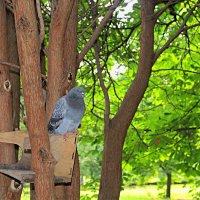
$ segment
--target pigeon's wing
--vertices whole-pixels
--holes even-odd
[[[59,126],[62,122],[67,109],[67,104],[65,98],[60,98],[57,102],[53,111],[52,114],[51,118],[48,125],[48,132],[50,133],[54,133],[54,132]]]

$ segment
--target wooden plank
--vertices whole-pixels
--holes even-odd
[[[77,135],[75,134],[70,134],[66,141],[63,138],[63,136],[59,136],[55,135],[50,136],[51,151],[54,157],[58,163],[56,164],[55,169],[55,176],[66,177],[71,177],[72,175],[73,168],[75,155],[77,142]]]
[[[0,172],[4,174],[8,175],[18,180],[23,183],[26,182],[26,183],[30,183],[34,181],[34,177],[35,173],[33,171],[29,170],[18,170],[4,169],[0,169]]]
[[[23,148],[24,138],[28,136],[27,132],[23,131],[14,131],[10,132],[0,132],[0,142],[5,143],[17,144],[18,145],[22,148]]]
[[[59,179],[66,182],[70,182],[72,175],[73,168],[76,149],[77,141],[77,135],[74,133],[70,133],[66,140],[64,140],[63,135],[57,135],[51,134],[49,135],[50,139],[50,142],[51,152],[56,160],[57,162],[56,166],[55,167],[55,172],[56,180],[58,181]],[[20,146],[24,152],[25,149],[31,149],[30,144],[27,132],[17,131],[13,131],[15,132],[5,132],[0,133],[0,142],[16,144]],[[27,177],[30,170],[14,170],[6,169],[3,171],[1,171],[5,169],[0,169],[0,172],[5,173],[7,172],[7,174],[14,177],[19,180],[20,180],[24,179],[25,175]],[[32,177],[31,172],[29,179],[31,179],[30,177]],[[25,166],[25,160],[24,162],[23,160],[24,164]],[[22,173],[21,175],[20,177],[20,173]],[[23,166],[23,163],[19,163],[22,164]],[[17,162],[16,165],[17,167]]]

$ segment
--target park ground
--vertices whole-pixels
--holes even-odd
[[[127,188],[126,188],[121,192],[120,196],[120,200],[162,200],[164,199],[160,197],[162,191],[158,190],[156,185],[149,185],[147,186],[135,186]],[[189,192],[190,190],[189,186],[179,185],[172,185],[172,195],[171,200],[192,200],[192,194]],[[92,192],[91,192],[87,190],[81,190],[81,199],[86,200],[87,198],[87,200],[91,199],[92,200],[96,200],[97,198],[97,196],[93,195]],[[29,190],[27,186],[23,189],[22,196],[21,200],[29,200],[30,198]]]

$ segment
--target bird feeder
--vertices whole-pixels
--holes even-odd
[[[16,180],[21,183],[33,183],[35,174],[32,170],[31,163],[31,149],[29,139],[27,132],[17,131],[12,132],[8,132],[0,133],[0,142],[3,143],[16,144],[21,148],[22,152],[22,157],[17,163],[11,164],[0,164],[0,172]],[[49,135],[51,152],[53,156],[57,162],[55,166],[55,172],[54,170],[55,180],[56,183],[67,183],[71,182],[73,168],[76,150],[77,140],[77,134],[72,133],[64,140],[62,135],[55,135],[53,134]]]

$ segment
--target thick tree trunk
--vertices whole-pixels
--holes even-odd
[[[11,83],[9,75],[9,70],[8,66],[7,66],[0,64],[0,111],[1,109],[0,116],[0,131],[10,131],[13,129],[12,110],[12,102],[11,87]],[[0,60],[6,62],[8,62],[9,53],[8,52],[8,47],[7,28],[6,11],[4,1],[0,1],[0,40]],[[2,144],[1,142],[0,147],[0,162],[3,163],[13,163],[16,161],[15,152],[15,147],[14,145],[6,144]],[[0,174],[0,195],[1,199],[5,199],[7,200],[11,199],[15,199],[15,193],[12,191],[10,187],[10,181],[12,180],[4,175]]]
[[[110,127],[105,129],[104,147],[103,158],[102,166],[101,179],[99,197],[98,199],[101,200],[109,199],[110,200],[115,200],[119,199],[120,191],[121,187],[122,169],[121,165],[122,159],[122,149],[123,145],[121,140],[117,137],[118,131],[117,133],[113,127]]]
[[[172,174],[171,173],[167,173],[167,183],[166,194],[166,198],[170,199],[171,193],[171,188]]]
[[[75,84],[75,79],[78,67],[77,66],[77,35],[78,15],[78,2],[79,1],[75,0],[72,9],[65,33],[65,39],[64,54],[65,66],[67,69],[67,77],[66,84],[65,84],[67,89],[71,89]],[[72,181],[66,188],[66,198],[63,199],[75,200],[79,200],[80,198],[80,171],[79,160],[78,151],[77,149],[76,153],[73,172]]]
[[[47,110],[47,118],[49,119],[51,115],[52,110],[56,102],[60,97],[66,93],[66,89],[70,89],[74,86],[75,82],[75,78],[77,69],[77,34],[78,12],[78,1],[77,0],[73,1],[62,1],[58,2],[56,6],[56,10],[53,12],[51,24],[50,38],[48,54],[49,59],[48,82]],[[78,155],[76,153],[76,157],[73,172],[72,183],[66,186],[60,185],[56,185],[56,199],[62,200],[66,199],[79,200],[80,198],[80,172],[78,159]],[[57,25],[60,21],[59,26]]]
[[[36,199],[54,199],[54,173],[55,163],[53,158],[50,152],[50,147],[49,138],[47,132],[47,128],[44,97],[42,91],[41,75],[40,66],[40,50],[38,30],[36,17],[35,12],[35,8],[34,1],[30,0],[13,0],[14,8],[16,31],[17,35],[18,49],[20,61],[24,100],[27,116],[28,129],[31,146],[32,154],[32,168],[35,173],[35,178],[34,183],[35,185]]]
[[[10,68],[10,77],[12,88],[12,103],[13,123],[13,129],[19,129],[20,117],[20,73],[19,69],[15,68]],[[8,45],[9,59],[8,57],[9,62],[15,64],[15,65],[19,65],[18,52],[17,46],[16,29],[15,31],[14,17],[13,13],[9,12],[7,12],[7,18],[8,38]],[[15,195],[15,199],[13,197],[13,200],[17,199],[16,200],[20,199],[20,198],[22,190],[21,188]],[[16,162],[18,159],[18,152],[19,148],[16,144],[15,146]]]
[[[127,131],[134,116],[146,90],[148,86],[148,82],[151,74],[151,70],[153,65],[154,53],[153,49],[154,39],[154,24],[155,24],[153,16],[154,16],[154,0],[141,0],[141,26],[142,26],[140,43],[141,43],[139,64],[137,73],[125,96],[121,105],[117,113],[112,120],[110,120],[109,125],[105,126],[105,140],[104,148],[102,166],[101,179],[99,196],[99,200],[103,200],[107,199],[112,200],[118,200],[119,198],[121,183],[121,170],[122,154],[123,146]],[[107,121],[110,119],[105,119]]]
[[[20,115],[20,70],[16,68],[12,67],[10,69],[10,76],[12,88],[13,106],[13,128],[15,129],[19,129]],[[17,46],[17,42],[15,26],[14,21],[14,16],[11,12],[7,12],[7,19],[8,37],[8,45],[9,59],[8,57],[9,62],[15,64],[15,65],[19,65],[18,51]]]
[[[47,104],[47,108],[46,110],[47,114],[47,118],[49,121],[53,109],[57,100],[65,93],[64,89],[64,85],[66,82],[67,68],[64,64],[64,49],[65,33],[74,2],[75,1],[65,0],[61,0],[57,2],[57,3],[55,11],[53,12],[50,29],[49,43],[48,50],[48,85]]]

